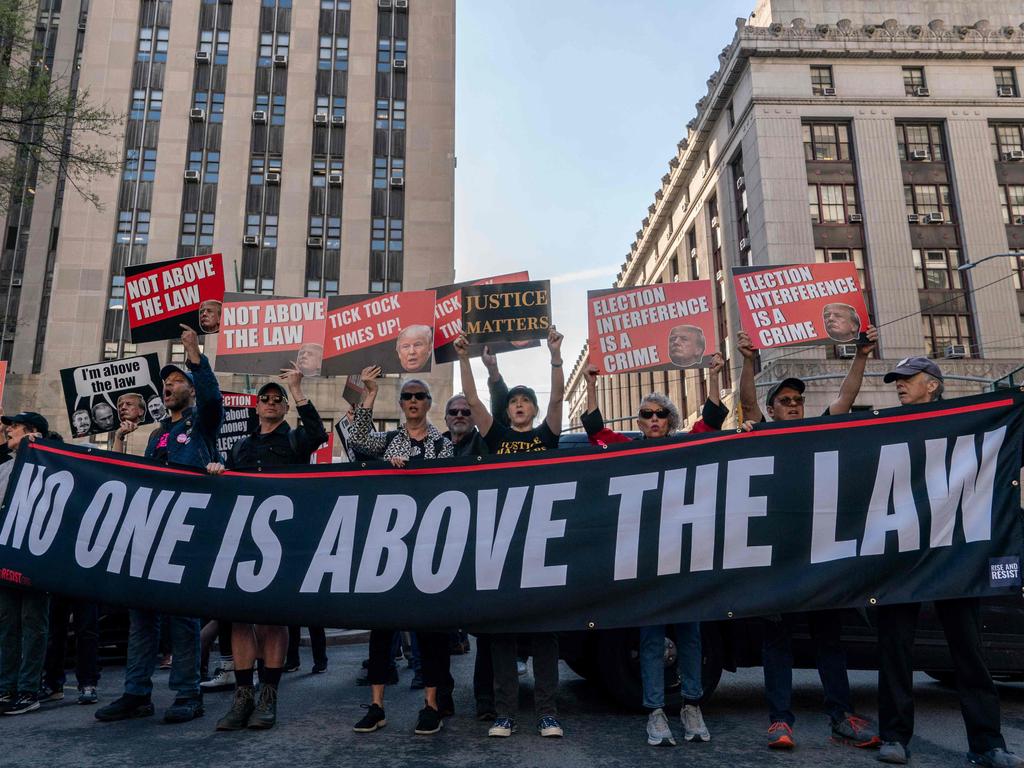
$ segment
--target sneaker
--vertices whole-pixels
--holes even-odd
[[[365,716],[353,726],[353,731],[360,733],[370,733],[386,726],[387,722],[383,708],[375,704],[371,704],[367,706],[363,705],[368,710]]]
[[[323,673],[327,671],[327,662],[325,661],[321,663],[314,663],[311,669],[311,674],[318,674]]]
[[[995,748],[981,754],[970,752],[967,753],[967,760],[970,765],[984,766],[986,768],[1022,768],[1024,765],[1024,760],[1016,755],[1001,748]]]
[[[273,727],[276,722],[278,691],[275,686],[261,685],[255,707],[248,723],[249,729],[268,729]]]
[[[157,667],[161,670],[169,670],[172,666],[173,658],[171,654],[168,654],[161,657]]]
[[[488,737],[509,737],[517,731],[517,726],[516,721],[510,718],[500,717],[495,719],[488,731]]]
[[[63,685],[58,686],[56,685],[43,684],[39,691],[37,698],[39,702],[59,701],[64,699],[65,695]]]
[[[283,671],[286,673],[290,673],[298,671],[300,668],[300,662],[294,662],[286,661]]]
[[[150,716],[154,715],[154,708],[149,696],[142,696],[125,693],[119,698],[104,707],[97,710],[94,714],[96,719],[105,722],[110,722]]]
[[[794,749],[795,743],[791,726],[787,723],[783,721],[775,721],[770,724],[768,731],[768,746],[773,749]]]
[[[552,737],[559,738],[563,736],[563,729],[558,720],[553,716],[549,715],[545,715],[538,720],[537,727],[539,734],[543,737]]]
[[[832,722],[831,727],[833,739],[858,748],[876,748],[881,745],[881,740],[873,723],[869,720],[848,712],[842,720]]]
[[[200,687],[203,692],[213,692],[230,690],[234,688],[236,682],[234,670],[233,661],[227,660],[222,660],[221,665],[216,668],[212,677],[208,680],[200,683]]]
[[[420,690],[425,688],[425,684],[421,672],[415,672],[413,677],[410,683],[410,690]]]
[[[900,742],[892,741],[882,742],[876,758],[879,762],[890,764],[907,764],[909,761],[909,754],[905,747]]]
[[[443,726],[443,721],[440,712],[436,709],[429,706],[424,706],[419,713],[414,733],[417,735],[430,735],[439,732]]]
[[[527,663],[524,661],[517,660],[516,664],[518,676],[525,676],[528,671]]]
[[[696,705],[685,704],[681,711],[680,716],[681,721],[684,728],[684,735],[685,741],[690,742],[697,740],[708,743],[711,739],[709,731],[703,719],[700,707]]]
[[[77,702],[80,705],[87,705],[96,704],[98,701],[97,691],[95,686],[83,686],[79,688],[79,694]]]
[[[36,694],[20,694],[4,708],[3,714],[12,716],[24,714],[39,709],[40,705],[38,698]]]
[[[164,722],[169,723],[181,723],[190,721],[204,715],[204,708],[201,695],[195,696],[178,696],[164,714]]]
[[[232,731],[241,730],[247,727],[255,707],[255,691],[253,687],[247,686],[240,686],[235,689],[230,709],[216,724],[216,731]]]
[[[659,708],[651,712],[648,718],[646,729],[647,733],[647,741],[650,746],[664,746],[668,745],[675,746],[676,743],[663,709]]]
[[[453,697],[451,693],[444,693],[438,692],[437,697],[438,710],[442,718],[454,716],[455,712],[455,707]]]

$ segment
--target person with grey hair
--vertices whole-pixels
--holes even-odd
[[[420,324],[407,326],[399,334],[396,340],[396,351],[403,370],[410,373],[429,370],[432,352],[433,329],[429,326]]]
[[[665,624],[640,628],[640,666],[644,708],[648,711],[647,732],[648,744],[654,746],[675,745],[675,739],[665,714],[664,671]],[[699,702],[703,695],[701,680],[702,650],[699,622],[681,622],[674,626],[678,671],[681,679],[684,702],[680,715],[686,741],[710,741],[710,733],[704,721]],[[643,440],[658,439],[672,436],[681,426],[681,414],[670,398],[660,393],[651,393],[644,396],[638,410],[637,421]],[[606,427],[598,407],[597,389],[598,367],[590,364],[584,373],[587,392],[587,408],[581,420],[592,444],[603,446],[614,443],[629,442],[631,438]],[[696,422],[691,432],[708,432],[720,430],[728,413],[720,399],[720,374],[724,367],[723,357],[716,353],[711,360],[708,383],[709,396],[704,405],[702,418]]]

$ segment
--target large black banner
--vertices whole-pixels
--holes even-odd
[[[402,469],[373,465],[305,467],[277,474],[233,473],[215,478],[92,449],[48,443],[22,446],[0,515],[0,579],[77,596],[174,613],[283,624],[523,630],[597,628],[768,614],[789,611],[1020,592],[1021,521],[1019,480],[1024,394],[1015,390],[948,402],[733,432],[536,455],[443,461]]]

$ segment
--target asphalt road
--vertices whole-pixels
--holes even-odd
[[[159,716],[172,697],[166,687],[167,671],[156,673],[156,717],[106,725],[93,720],[94,707],[78,706],[70,686],[67,699],[24,716],[0,718],[0,767],[72,766],[114,768],[118,766],[344,766],[404,768],[411,766],[526,768],[533,766],[600,768],[612,766],[721,766],[725,767],[820,766],[839,768],[876,765],[874,754],[828,743],[825,716],[818,713],[820,690],[815,672],[797,671],[795,684],[796,752],[776,754],[763,747],[766,724],[760,668],[724,674],[722,685],[704,711],[713,738],[709,744],[683,744],[678,720],[673,720],[679,746],[652,748],[645,743],[645,716],[620,711],[589,684],[562,665],[561,713],[567,736],[561,740],[539,738],[532,727],[530,677],[523,678],[521,732],[509,739],[486,739],[486,725],[472,718],[472,655],[453,657],[457,714],[436,737],[416,737],[412,732],[422,695],[407,688],[412,672],[402,669],[400,683],[387,691],[388,727],[374,734],[354,734],[350,726],[363,715],[359,705],[368,701],[368,690],[354,685],[366,645],[330,646],[330,670],[324,675],[310,676],[308,650],[303,648],[305,671],[287,675],[281,689],[278,727],[268,732],[215,733],[213,724],[229,707],[230,693],[207,695],[207,716],[184,725],[164,725]],[[920,674],[917,693],[918,727],[913,747],[914,766],[963,766],[966,742],[955,694]],[[1024,753],[1024,684],[999,685],[1003,703],[1003,729],[1012,750]],[[853,672],[850,677],[862,711],[875,712],[875,673]],[[119,696],[123,669],[106,668],[100,687],[101,703]]]

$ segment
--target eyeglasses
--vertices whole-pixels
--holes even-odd
[[[670,411],[666,409],[650,410],[652,409],[639,409],[639,417],[643,419],[650,419],[656,416],[660,419],[668,419],[670,415]]]
[[[796,396],[785,396],[776,398],[775,402],[785,407],[796,405],[801,405],[805,402],[805,398],[801,394]]]
[[[447,410],[447,415],[454,417],[462,416],[463,417],[469,417],[473,414],[470,409],[464,409],[452,408]]]
[[[259,396],[259,401],[263,403],[271,403],[278,404],[284,401],[283,397],[279,395],[270,395],[264,394]]]
[[[429,393],[420,391],[418,392],[401,392],[400,397],[401,401],[420,400],[425,400],[430,399]]]

